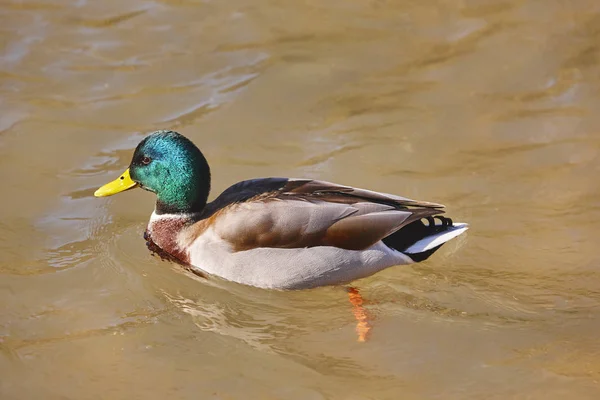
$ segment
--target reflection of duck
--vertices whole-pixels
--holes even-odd
[[[201,151],[187,138],[173,131],[157,131],[144,139],[136,148],[129,168],[119,178],[97,190],[95,197],[109,196],[138,186],[157,194],[156,208],[150,219],[147,232],[152,242],[169,254],[194,268],[235,282],[264,288],[297,289],[343,283],[371,275],[390,266],[419,262],[426,259],[444,243],[467,230],[467,225],[454,223],[448,218],[440,216],[442,205],[412,200],[397,196],[307,179],[268,178],[243,181],[230,187],[211,203],[207,203],[210,187],[210,169]]]

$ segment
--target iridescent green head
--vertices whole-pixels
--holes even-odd
[[[139,143],[135,150],[128,170],[118,179],[97,190],[96,196],[111,195],[137,186],[157,194],[156,210],[157,214],[172,213],[188,213],[201,211],[206,204],[210,188],[210,169],[206,160],[202,153],[190,140],[176,132],[163,130],[154,132]]]

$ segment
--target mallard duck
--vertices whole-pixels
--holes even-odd
[[[194,270],[242,284],[271,289],[301,289],[348,283],[371,275],[388,267],[419,262],[426,259],[446,242],[468,230],[467,223],[453,223],[450,218],[441,216],[443,205],[311,179],[265,178],[242,181],[228,188],[213,201],[207,202],[211,184],[210,168],[203,154],[193,142],[177,132],[163,130],[152,133],[141,141],[135,149],[129,168],[117,179],[99,188],[95,193],[96,197],[108,196],[138,187],[157,194],[157,201],[146,231],[145,237],[169,255]]]

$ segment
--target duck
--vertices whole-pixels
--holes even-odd
[[[103,197],[138,188],[155,193],[156,202],[144,235],[147,240],[174,260],[205,276],[214,276],[244,285],[277,290],[294,290],[345,284],[370,276],[389,267],[419,263],[427,259],[446,242],[464,233],[468,228],[468,223],[457,223],[445,217],[444,205],[312,179],[272,177],[244,180],[229,187],[212,201],[208,202],[211,185],[211,171],[205,156],[193,142],[182,134],[169,130],[160,130],[148,134],[135,148],[129,167],[118,178],[94,191],[95,197]]]

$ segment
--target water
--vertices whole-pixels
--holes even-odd
[[[249,399],[565,399],[596,399],[600,390],[600,257],[596,251],[600,210],[600,28],[600,3],[594,1],[518,0],[374,1],[142,1],[10,1],[0,4],[2,48],[0,59],[0,177],[2,197],[0,212],[0,390],[2,399]],[[137,190],[106,199],[93,198],[93,191],[127,168],[133,148],[146,132],[161,128],[178,130],[199,144],[213,168],[213,195],[237,181],[254,177],[281,176],[316,178],[446,204],[451,217],[472,224],[467,236],[448,244],[423,265],[392,268],[357,283],[373,328],[367,343],[358,343],[350,302],[342,287],[286,293],[244,287],[216,279],[203,280],[149,254],[141,236],[154,203],[151,194]]]

